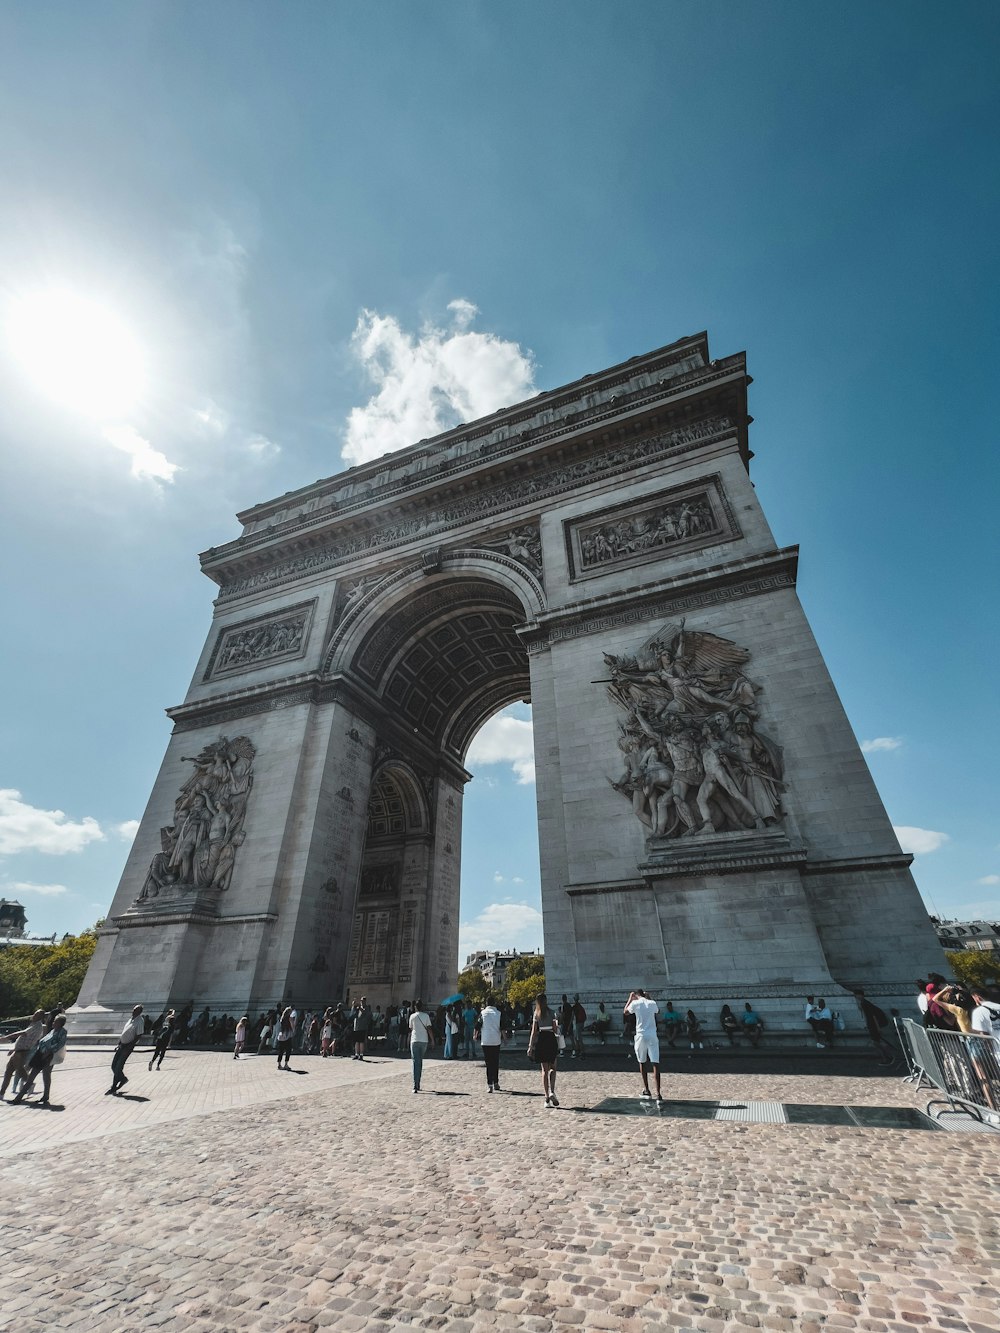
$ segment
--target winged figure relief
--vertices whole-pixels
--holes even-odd
[[[683,623],[664,626],[633,655],[605,655],[609,699],[625,712],[618,743],[626,765],[618,779],[608,779],[614,789],[629,801],[637,818],[658,838],[769,827],[783,818],[784,767],[780,745],[758,730],[760,687],[744,673],[750,651],[710,632],[688,630]]]

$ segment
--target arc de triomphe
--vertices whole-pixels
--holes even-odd
[[[790,998],[858,983],[888,997],[943,959],[908,868],[795,593],[797,548],[777,548],[750,481],[745,355],[713,361],[702,333],[241,513],[242,536],[201,556],[203,571],[220,586],[210,631],[184,703],[169,710],[175,728],[78,1002],[99,1011],[194,1002],[218,1012],[257,1011],[289,996],[307,1007],[364,990],[373,1004],[449,992],[456,977],[464,757],[476,730],[501,706],[531,700],[548,990],[615,1000],[635,984],[676,1000],[751,1000],[765,1012],[800,1014]]]

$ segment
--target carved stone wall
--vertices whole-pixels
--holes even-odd
[[[240,673],[259,667],[297,659],[305,655],[315,605],[314,601],[290,609],[278,616],[263,616],[241,622],[220,631],[205,673],[205,680]]]

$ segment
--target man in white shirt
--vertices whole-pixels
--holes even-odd
[[[648,1067],[652,1067],[654,1073],[657,1102],[662,1102],[659,1061],[659,1046],[656,1025],[658,1006],[657,1002],[647,997],[643,990],[632,990],[623,1011],[635,1017],[634,1049],[640,1068],[643,1085],[642,1098],[652,1098],[648,1078]]]
[[[142,1005],[135,1005],[130,1018],[124,1025],[112,1060],[112,1086],[107,1091],[106,1095],[115,1095],[129,1080],[124,1074],[124,1066],[137,1044],[139,1037],[144,1034],[145,1028]]]
[[[499,1063],[502,1040],[501,1021],[501,1013],[495,1002],[495,998],[491,994],[481,1012],[475,1026],[475,1036],[481,1043],[486,1070],[488,1092],[500,1091],[499,1078]]]
[[[975,1035],[969,1043],[969,1051],[973,1065],[982,1087],[985,1104],[992,1108],[993,1114],[987,1117],[990,1124],[1000,1123],[1000,1118],[995,1114],[998,1109],[993,1091],[992,1080],[1000,1063],[1000,1006],[986,998],[981,988],[972,986],[971,993],[976,1005],[970,1017],[972,1031]]]

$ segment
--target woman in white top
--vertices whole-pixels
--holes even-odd
[[[432,1022],[429,1015],[423,1009],[422,1000],[418,998],[410,1015],[408,1023],[410,1048],[413,1070],[413,1092],[418,1093],[420,1088],[423,1060],[429,1045],[434,1045]]]

